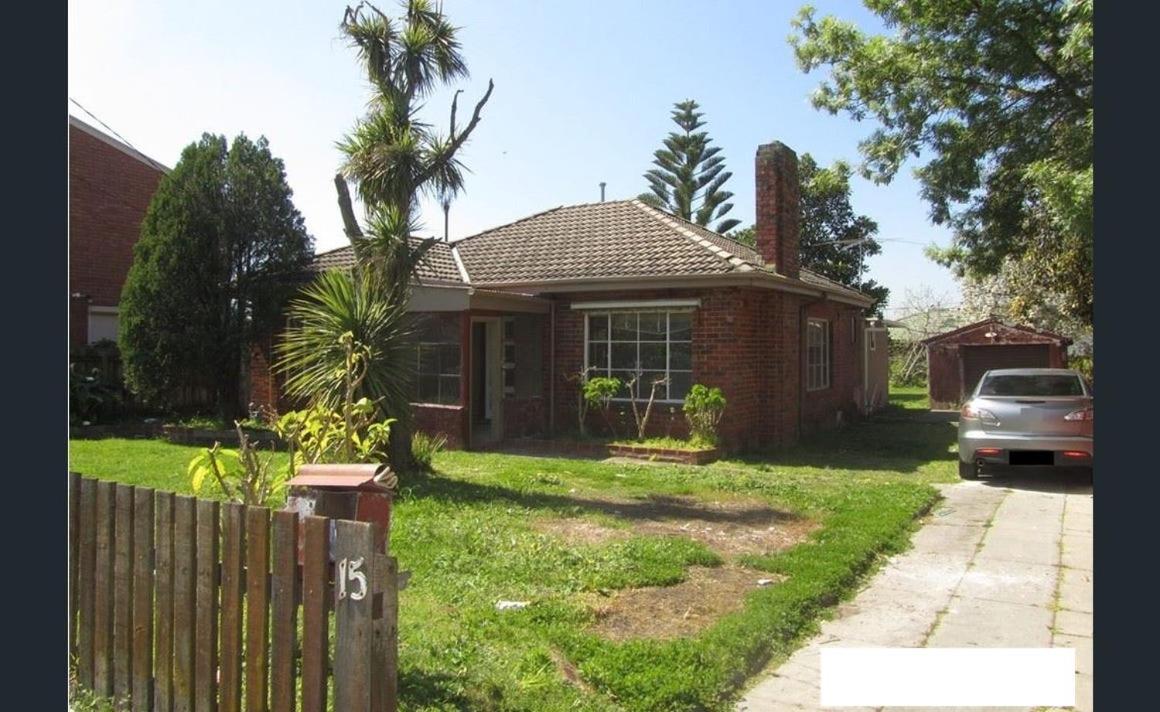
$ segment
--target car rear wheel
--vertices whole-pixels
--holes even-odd
[[[978,468],[976,463],[972,462],[964,462],[960,460],[959,463],[959,474],[961,479],[968,480],[973,480],[978,479]]]

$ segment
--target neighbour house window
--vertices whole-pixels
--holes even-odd
[[[828,321],[819,319],[809,319],[807,323],[807,390],[818,390],[828,388],[830,384],[831,351],[830,346],[830,326]]]
[[[460,385],[461,357],[459,324],[454,321],[426,318],[418,325],[415,348],[415,363],[416,369],[413,386],[413,400],[420,403],[457,404],[460,399]]]
[[[88,341],[90,345],[104,340],[117,341],[119,324],[118,307],[94,306],[90,305],[88,311]]]
[[[586,366],[589,376],[612,376],[627,384],[639,369],[641,376],[631,397],[647,401],[653,381],[667,378],[667,382],[656,389],[657,400],[682,401],[692,384],[692,311],[664,310],[659,311],[620,311],[588,314],[586,328]],[[630,394],[626,385],[617,396],[628,400]]]
[[[876,331],[870,329],[869,334],[869,345],[871,351],[876,350]]]

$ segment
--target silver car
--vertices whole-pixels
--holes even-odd
[[[981,467],[988,465],[1082,467],[1091,470],[1094,462],[1093,422],[1094,418],[1093,394],[1084,378],[1075,371],[1063,369],[1025,368],[991,370],[984,373],[971,397],[962,408],[958,426],[959,472],[963,479],[977,479]]]

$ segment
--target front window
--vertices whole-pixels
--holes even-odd
[[[416,403],[457,404],[460,399],[460,383],[461,357],[459,324],[454,321],[428,317],[419,324],[416,335],[414,391],[412,397]]]
[[[617,378],[625,385],[618,397],[648,400],[653,382],[663,379],[667,381],[656,389],[657,400],[683,401],[692,383],[692,313],[688,311],[617,311],[606,313],[595,313],[587,315],[586,344],[586,366],[591,377],[604,376]],[[627,385],[639,373],[635,391],[630,394]]]
[[[809,319],[807,323],[807,390],[818,390],[828,388],[830,384],[830,373],[831,355],[829,321],[817,319]]]

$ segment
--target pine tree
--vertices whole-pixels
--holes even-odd
[[[651,191],[638,196],[642,202],[667,211],[699,225],[708,227],[715,221],[719,221],[714,229],[719,233],[726,233],[740,222],[735,219],[722,219],[733,207],[729,200],[734,194],[722,188],[733,174],[726,170],[720,147],[710,146],[712,142],[706,131],[699,131],[706,123],[696,101],[688,100],[674,104],[672,119],[682,130],[670,133],[663,143],[664,147],[654,153],[654,167],[644,174]]]

